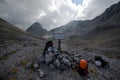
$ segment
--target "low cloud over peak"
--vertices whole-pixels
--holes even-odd
[[[38,22],[42,24],[44,28],[48,29],[49,30],[51,29],[67,23],[72,20],[77,20],[75,19],[84,20],[91,19],[99,15],[104,12],[104,10],[110,6],[111,5],[118,2],[120,0],[83,0],[82,4],[78,4],[77,0],[75,0],[76,2],[76,3],[71,0],[1,0],[0,3],[0,17],[15,25],[24,30],[28,28],[30,25],[37,21]]]

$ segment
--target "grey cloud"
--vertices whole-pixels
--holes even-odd
[[[56,27],[57,26],[57,23],[54,23],[54,20],[58,20],[59,22],[61,22],[61,18],[60,18],[61,17],[57,11],[50,12],[47,15],[40,18],[40,19],[38,20],[40,23],[43,24],[44,27],[46,28],[51,29],[51,27],[55,26]],[[50,26],[51,26],[51,27]]]
[[[91,1],[87,6],[87,8],[86,6],[82,12],[83,15],[84,13],[84,16],[78,18],[81,19],[85,20],[88,19],[92,19],[101,14],[105,11],[105,9],[109,7],[113,4],[117,3],[119,0],[91,0]]]
[[[67,1],[69,0],[60,1],[62,0],[0,0],[0,17],[17,26],[20,28],[25,30],[26,29],[33,23],[37,21],[41,23],[42,24],[44,28],[49,29],[57,27],[61,25],[65,24],[71,20],[77,19],[76,18],[77,15],[78,19],[91,19],[100,14],[108,7],[113,4],[119,1],[120,0],[91,0],[91,1],[88,5],[87,3],[87,7],[81,6],[83,8],[82,12],[79,14],[77,13],[82,10],[81,9],[78,5],[72,4],[68,4]],[[40,17],[39,16],[42,12],[42,11],[46,13],[47,14]],[[50,10],[49,7],[50,6],[51,6],[56,9],[53,10]],[[81,14],[84,16],[79,15]]]
[[[19,28],[25,29],[29,27],[32,23],[36,21],[36,18],[35,18],[39,13],[41,10],[45,10],[46,12],[48,11],[47,6],[47,4],[48,6],[50,2],[47,0],[42,1],[38,0],[19,0],[21,1],[17,0],[10,0],[12,1],[8,0],[4,0],[4,3],[2,0],[2,4],[0,6],[0,17],[1,17],[11,23],[15,25],[21,27]]]

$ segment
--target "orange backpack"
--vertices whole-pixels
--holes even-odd
[[[80,61],[79,65],[81,69],[86,69],[88,65],[87,61],[84,59],[80,60]]]

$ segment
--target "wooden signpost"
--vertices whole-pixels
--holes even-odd
[[[65,34],[63,33],[53,33],[53,39],[58,40],[58,51],[62,52],[61,51],[61,40],[65,39]]]

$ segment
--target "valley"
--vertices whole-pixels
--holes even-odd
[[[49,31],[43,28],[42,24],[37,22],[33,23],[26,31],[22,30],[1,18],[0,19],[0,80],[120,80],[120,70],[119,72],[120,66],[120,2],[118,2],[118,3],[111,6],[105,10],[105,12],[91,20],[74,20],[64,25],[58,27]],[[53,42],[53,52],[50,52],[52,57],[53,62],[49,64],[45,63],[45,60],[49,59],[50,58],[44,59],[42,55],[47,41],[51,40],[54,41]],[[78,66],[81,59],[83,59],[87,60],[88,64],[88,73],[90,73],[86,76],[80,76],[77,71]],[[61,46],[62,50],[60,53],[57,49],[58,47],[58,41],[53,39],[53,33],[64,33],[66,37],[62,41]],[[109,67],[108,65],[104,67],[97,67],[95,64],[95,56],[100,56],[106,61],[109,63]],[[55,53],[59,55],[56,56]],[[57,51],[55,52],[56,49]]]

